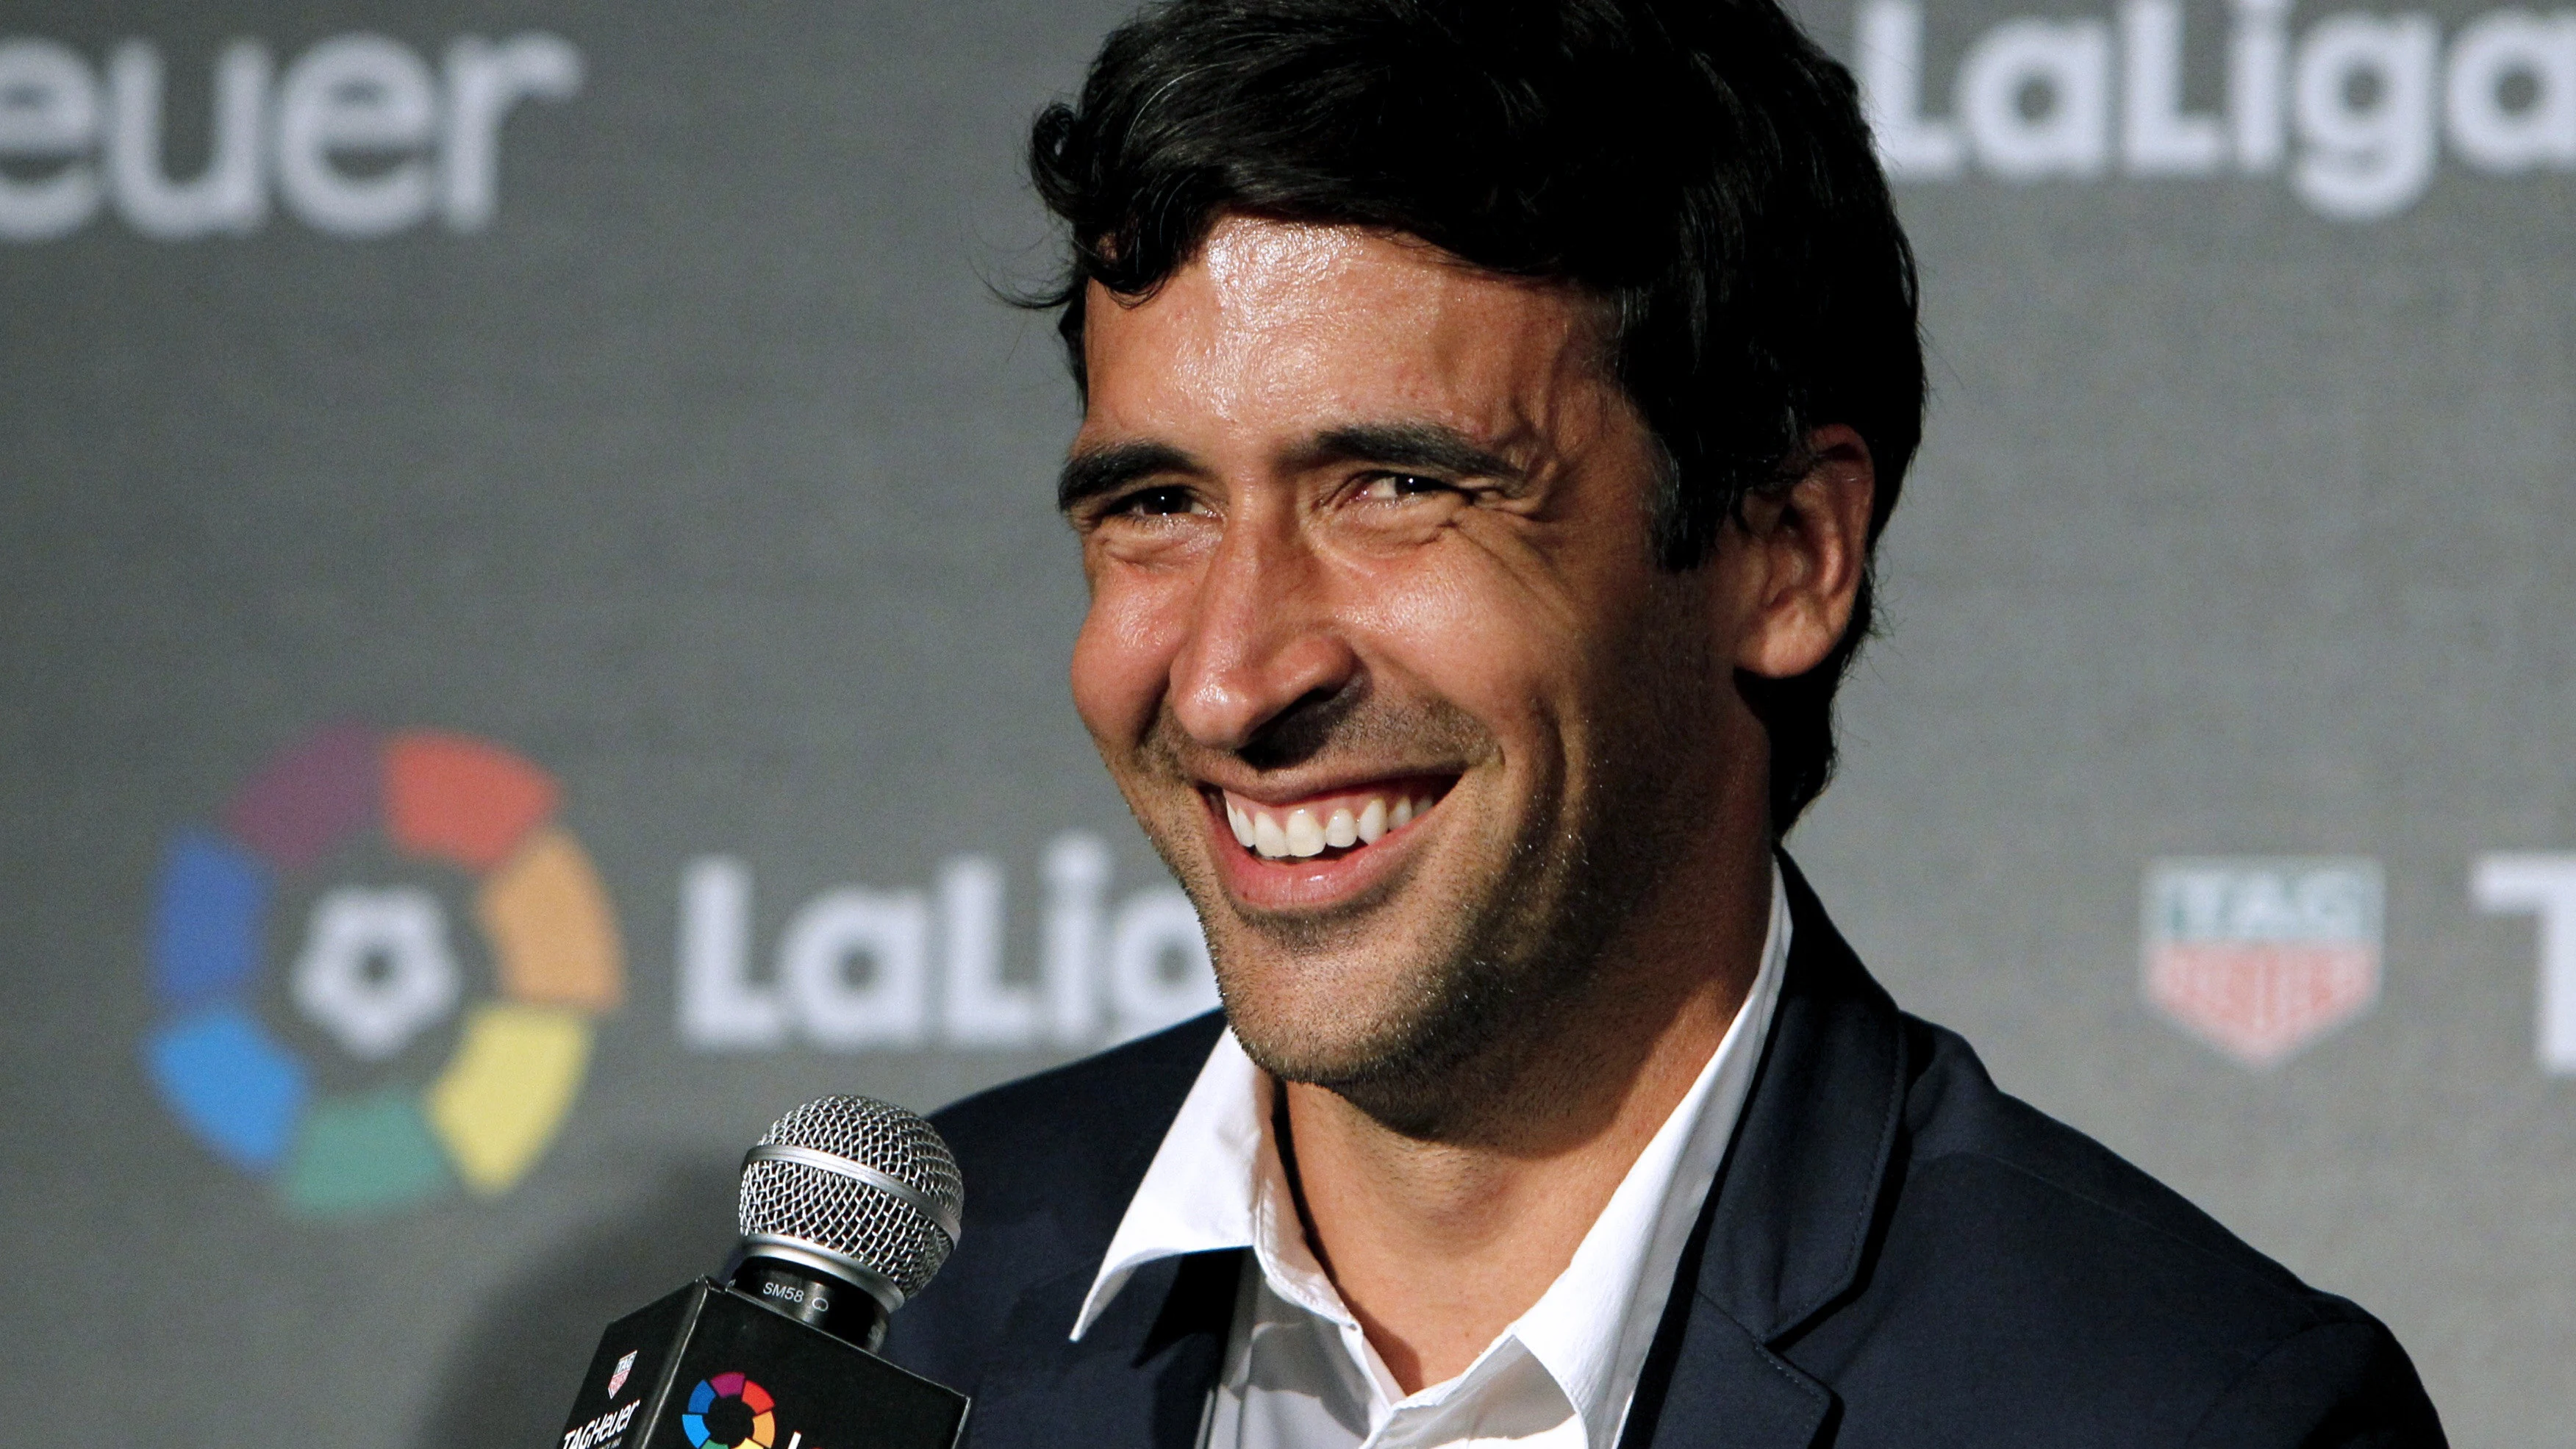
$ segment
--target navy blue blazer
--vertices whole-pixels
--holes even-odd
[[[2386,1329],[2353,1303],[2310,1288],[2109,1150],[1997,1089],[1964,1040],[1901,1012],[1863,968],[1791,868],[1792,950],[1763,1063],[1677,1278],[1628,1421],[1622,1449],[1683,1445],[1931,1449],[1935,1446],[2442,1446],[2443,1434],[2409,1359]],[[1238,1252],[1169,1259],[1140,1271],[1079,1344],[1066,1336],[1126,1206],[1222,1027],[1215,1013],[1110,1052],[967,1099],[933,1118],[958,1155],[968,1190],[961,1246],[940,1277],[893,1319],[888,1356],[975,1397],[966,1434],[972,1448],[1191,1449],[1216,1376],[1238,1281]]]

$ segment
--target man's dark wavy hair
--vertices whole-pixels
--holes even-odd
[[[1034,124],[1029,160],[1037,191],[1070,231],[1071,261],[1060,285],[1032,302],[1057,309],[1077,384],[1083,386],[1085,289],[1094,280],[1119,297],[1146,297],[1190,259],[1223,213],[1404,232],[1496,274],[1563,282],[1606,303],[1615,322],[1613,369],[1669,458],[1652,542],[1665,568],[1699,567],[1749,492],[1795,480],[1812,429],[1842,422],[1866,441],[1878,479],[1868,538],[1873,550],[1920,438],[1925,386],[1914,266],[1846,69],[1819,50],[1772,0],[1170,0],[1146,10],[1108,37],[1076,101],[1049,106]],[[1850,629],[1821,665],[1787,681],[1738,674],[1738,687],[1770,736],[1773,829],[1784,833],[1825,785],[1834,765],[1832,699],[1873,618],[1866,575]]]

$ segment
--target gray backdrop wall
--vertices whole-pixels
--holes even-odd
[[[1087,751],[1060,678],[1082,595],[1046,483],[1074,417],[1050,330],[988,290],[1046,268],[1048,232],[1015,167],[1027,117],[1069,86],[1120,5],[1009,0],[766,6],[258,0],[146,5],[15,0],[0,17],[0,1209],[0,1384],[27,1428],[119,1444],[429,1446],[549,1443],[599,1324],[721,1258],[740,1148],[805,1096],[856,1089],[926,1108],[1195,1008],[1209,989],[1172,895]],[[2392,1322],[2464,1445],[2548,1443],[2563,1432],[2576,1333],[2576,983],[2576,601],[2576,11],[2338,9],[2343,0],[1824,0],[1805,14],[1865,75],[1923,265],[1938,400],[1885,560],[1890,623],[1849,693],[1846,771],[1792,844],[1864,955],[1911,1008],[1965,1030],[2006,1085],[2161,1174],[2257,1245]]]

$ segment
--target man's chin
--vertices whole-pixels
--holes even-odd
[[[1425,1076],[1421,1038],[1402,1023],[1349,1019],[1318,1021],[1308,1012],[1283,1013],[1275,1018],[1257,1011],[1239,1012],[1229,1007],[1229,1020],[1247,1055],[1266,1072],[1281,1080],[1325,1088],[1346,1096],[1374,1097],[1400,1085],[1410,1096]]]
[[[1510,1055],[1508,993],[1448,960],[1401,966],[1375,961],[1334,966],[1328,958],[1282,956],[1252,966],[1220,960],[1219,978],[1230,1024],[1249,1058],[1275,1078],[1329,1089],[1392,1128],[1417,1136],[1439,1136],[1485,1077],[1476,1062]]]
[[[1257,1063],[1284,1078],[1321,1083],[1349,1075],[1401,1048],[1409,1037],[1410,997],[1420,986],[1404,964],[1337,948],[1347,942],[1312,938],[1333,934],[1323,922],[1299,918],[1283,933],[1310,939],[1285,941],[1265,930],[1250,944],[1239,939],[1219,944],[1214,953],[1218,980],[1231,1025]]]

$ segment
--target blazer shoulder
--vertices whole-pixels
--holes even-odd
[[[2382,1324],[2353,1302],[2313,1288],[2109,1148],[1998,1089],[1964,1040],[1910,1016],[1901,1023],[1909,1071],[1899,1143],[1879,1206],[1870,1262],[1851,1300],[1810,1329],[1794,1352],[1846,1397],[1846,1444],[1955,1442],[1958,1425],[2011,1422],[2028,1442],[2346,1443],[2325,1430],[2366,1407],[2399,1430],[2387,1444],[2441,1444],[2438,1421],[2404,1352]]]
[[[2243,1279],[2250,1290],[2319,1297],[2283,1266],[2260,1253],[2188,1200],[2091,1137],[1998,1088],[1967,1041],[1946,1029],[1907,1015],[1908,1058],[1918,1065],[1906,1102],[1909,1175],[1950,1170],[2004,1173],[2071,1218],[2108,1217],[2133,1225],[2143,1239],[2205,1263],[2210,1272]]]

